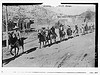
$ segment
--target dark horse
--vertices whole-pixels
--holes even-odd
[[[41,49],[41,43],[43,43],[43,47],[45,43],[46,45],[46,32],[41,30],[38,30],[38,35],[40,46]]]
[[[59,30],[60,41],[66,38],[65,37],[66,34],[62,25],[61,27],[60,25]]]
[[[49,35],[51,39],[51,44],[52,42],[52,40],[53,38],[55,43],[56,41],[56,39],[57,35],[55,31],[55,27],[53,26],[50,30],[50,34]]]
[[[79,26],[75,25],[75,30],[73,31],[74,35],[74,37],[78,36],[79,35],[78,32],[79,32],[78,27]]]
[[[49,29],[47,29],[46,32],[46,43],[51,44],[52,42],[51,34],[52,34],[51,30]],[[50,41],[50,42],[49,43],[49,41]]]
[[[88,27],[87,23],[84,27],[85,34],[89,33],[88,32]]]
[[[9,33],[9,43],[11,47],[10,51],[11,55],[13,55],[17,56],[19,51],[20,45],[22,47],[23,53],[24,51],[24,43],[23,38],[17,39],[18,38],[14,35],[13,31],[12,33]],[[14,50],[15,54],[12,53],[13,48],[14,49],[16,50]]]
[[[72,31],[70,27],[68,27],[67,32],[68,37],[69,39],[72,35]]]
[[[41,49],[41,43],[43,43],[43,46],[47,44],[48,42],[48,44],[52,44],[52,40],[53,38],[56,43],[56,39],[57,35],[55,32],[55,29],[54,31],[52,27],[51,29],[45,29],[44,31],[42,30],[38,30],[38,35],[40,46]],[[49,41],[50,41],[50,42],[49,43]]]

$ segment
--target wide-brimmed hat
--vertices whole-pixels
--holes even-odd
[[[16,26],[12,29],[15,30],[19,29],[20,28]]]
[[[43,31],[45,28],[46,27],[42,27]]]

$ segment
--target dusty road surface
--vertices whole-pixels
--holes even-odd
[[[94,67],[95,63],[95,34],[94,32],[92,33],[88,33],[90,34],[83,35],[69,39],[65,41],[63,41],[57,44],[53,44],[52,46],[48,47],[48,46],[44,48],[40,49],[38,48],[35,50],[34,50],[29,53],[25,53],[11,61],[7,64],[2,66],[7,67]],[[38,41],[36,40],[35,42],[31,42],[25,45],[26,51],[29,47],[32,50],[31,48],[36,47],[34,46],[38,46],[39,45],[34,43]]]

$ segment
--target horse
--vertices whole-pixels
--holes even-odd
[[[56,41],[56,37],[58,36],[55,31],[55,28],[53,26],[50,30],[50,34],[51,42],[52,44],[52,40],[53,38],[55,43]]]
[[[38,35],[40,46],[41,49],[41,43],[43,43],[43,47],[46,43],[46,32],[41,30],[38,30]]]
[[[88,27],[87,23],[84,27],[85,33],[86,35],[88,32]]]
[[[17,39],[17,38],[13,32],[11,33],[9,33],[9,43],[11,47],[10,51],[11,55],[17,56],[18,55],[20,46],[22,47],[23,53],[24,51],[24,43],[23,38]],[[12,51],[14,48],[14,52],[15,54],[12,53]],[[16,48],[17,48],[17,49],[16,50]]]
[[[90,33],[92,33],[94,30],[94,25],[92,23],[88,28]]]
[[[55,32],[55,28],[53,29],[52,27],[51,29],[47,29],[46,32],[46,43],[51,44],[52,44],[52,43],[53,38],[55,43],[56,41],[57,34]],[[49,41],[50,39],[50,43]]]
[[[65,37],[66,34],[63,27],[61,25],[59,28],[59,33],[60,41],[61,41],[66,38]]]
[[[79,26],[75,25],[75,28],[73,32],[74,33],[74,37],[75,37],[80,34],[77,33],[79,32],[78,27]]]
[[[42,29],[38,30],[38,35],[40,46],[41,49],[41,43],[43,43],[43,48],[48,42],[48,44],[52,44],[52,40],[53,38],[56,43],[56,39],[57,35],[53,29],[53,28],[49,29],[45,29],[44,32]],[[49,43],[49,41],[50,41],[50,42]]]
[[[52,43],[52,39],[51,34],[52,34],[50,29],[49,29],[47,30],[46,31],[46,43],[51,44]],[[50,43],[49,41],[50,39]]]
[[[68,27],[66,33],[67,31],[67,35],[69,39],[72,35],[72,31],[70,27]]]

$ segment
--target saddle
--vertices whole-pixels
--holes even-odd
[[[17,41],[13,44],[11,44],[11,47],[16,47],[18,45],[18,41]]]
[[[17,39],[14,43],[15,44],[11,44],[11,48],[12,47],[22,46],[23,45],[23,41],[21,39]]]

